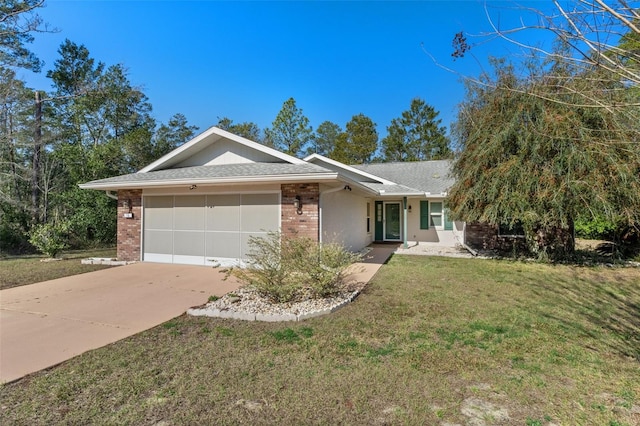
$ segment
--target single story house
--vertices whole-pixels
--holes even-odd
[[[350,166],[316,154],[300,159],[212,126],[185,144],[135,173],[80,184],[83,189],[103,190],[118,200],[117,216],[117,255],[120,260],[128,260],[207,265],[212,263],[231,264],[247,257],[250,236],[263,236],[269,231],[280,231],[284,234],[306,236],[318,241],[340,242],[348,249],[358,251],[373,242],[395,242],[407,245],[424,242],[453,246],[466,242],[466,224],[449,220],[444,200],[453,181],[449,175],[450,161],[432,161],[370,164]]]

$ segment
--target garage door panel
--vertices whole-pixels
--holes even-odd
[[[267,231],[277,231],[280,223],[280,197],[276,192],[266,194],[238,194],[155,196],[145,197],[144,226],[144,260],[152,261],[195,264],[208,264],[208,260],[234,263],[237,259],[246,258],[251,250],[249,243],[250,237],[267,237]]]
[[[174,231],[174,254],[178,255],[201,256],[205,255],[204,251],[205,238],[203,232],[191,231]]]
[[[206,230],[211,231],[232,231],[236,232],[240,230],[240,195],[208,195],[206,202]]]
[[[252,194],[242,196],[241,221],[242,232],[250,232],[273,231],[278,229],[279,219],[279,202],[277,194]]]
[[[146,230],[144,233],[144,253],[173,254],[173,234],[172,230]]]
[[[205,228],[205,195],[197,195],[195,196],[185,196],[175,197],[174,208],[174,229],[179,230],[198,230],[203,231]]]
[[[173,225],[173,196],[155,196],[153,197],[145,197],[144,215],[145,225],[145,229],[171,229]]]
[[[240,249],[240,235],[236,232],[207,232],[205,237],[206,241],[206,257],[221,258],[230,258],[234,259],[239,257]]]

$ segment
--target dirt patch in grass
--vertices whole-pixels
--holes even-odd
[[[60,256],[61,260],[48,262],[43,256],[18,256],[14,257],[0,258],[0,289],[5,289],[64,277],[104,269],[110,267],[106,265],[85,265],[81,264],[81,259],[92,257],[116,257],[115,248],[102,249],[77,251],[66,252]]]
[[[0,416],[9,423],[26,424],[363,424],[520,424],[524,425],[569,424],[606,424],[629,425],[640,424],[640,367],[637,312],[640,305],[639,268],[580,268],[505,261],[394,255],[355,302],[332,315],[295,323],[256,323],[213,318],[180,317],[123,341],[82,355],[52,369],[0,388]]]

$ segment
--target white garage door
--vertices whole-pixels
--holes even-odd
[[[265,236],[268,231],[278,231],[280,223],[280,200],[277,192],[267,194],[237,194],[174,196],[144,196],[144,221],[143,260],[153,262],[210,265],[218,264],[229,265],[246,258],[249,250],[248,240],[252,236]]]

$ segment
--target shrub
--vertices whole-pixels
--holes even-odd
[[[251,250],[246,268],[233,268],[228,272],[273,301],[281,303],[301,300],[305,298],[322,298],[337,293],[343,280],[346,267],[360,259],[359,255],[348,252],[338,244],[331,243],[322,245],[308,237],[286,237],[277,232],[271,232],[265,238],[251,237],[249,243]]]
[[[68,244],[69,223],[65,221],[54,223],[47,223],[34,226],[31,231],[30,234],[29,242],[34,246],[42,253],[53,258],[62,250],[67,247]]]
[[[613,239],[617,229],[619,226],[614,222],[601,217],[595,217],[597,218],[581,219],[575,221],[575,232],[577,237],[588,239],[600,239],[609,240]]]

